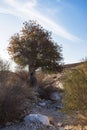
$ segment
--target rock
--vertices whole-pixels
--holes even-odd
[[[40,114],[30,114],[26,116],[25,115],[24,121],[27,122],[31,121],[34,122],[41,122],[43,125],[50,126],[49,118],[47,116]]]
[[[43,100],[39,102],[39,106],[43,106],[41,107],[45,106],[43,107],[47,106],[46,107],[49,105],[52,105],[52,100],[48,100],[44,99]]]
[[[13,123],[12,122],[8,122],[4,125],[9,126]]]
[[[62,109],[64,107],[62,106],[64,105],[60,104],[56,106],[56,109]]]
[[[39,105],[43,107],[44,106],[46,106],[46,102],[39,102]]]
[[[54,101],[58,101],[62,99],[61,98],[58,92],[52,92],[50,95],[50,99]]]
[[[55,87],[61,89],[59,90],[64,90],[63,84],[59,81],[56,81],[54,85]]]
[[[49,104],[52,105],[52,101],[50,100],[45,100],[46,104],[49,105]]]
[[[57,126],[60,127],[62,126],[62,122],[58,122]]]
[[[58,85],[61,90],[64,90],[63,84],[61,83],[58,84]]]

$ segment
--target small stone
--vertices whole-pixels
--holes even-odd
[[[49,118],[47,116],[40,114],[30,114],[26,116],[25,115],[24,121],[26,122],[30,121],[35,122],[40,122],[44,125],[49,126],[50,125]]]
[[[52,92],[50,96],[51,100],[57,101],[62,99],[61,98],[59,94],[57,93],[59,92],[53,92],[53,94]]]
[[[44,106],[46,106],[46,103],[44,102],[40,102],[39,105],[43,107]]]
[[[56,125],[59,127],[63,126],[62,125],[62,123],[60,122]]]
[[[6,125],[7,126],[11,125],[13,123],[11,122],[7,122]]]

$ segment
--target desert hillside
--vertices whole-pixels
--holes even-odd
[[[76,112],[73,112],[73,114],[68,114],[63,110],[64,106],[63,102],[65,90],[65,86],[63,85],[62,80],[64,78],[65,72],[53,74],[46,74],[42,72],[37,72],[37,74],[36,74],[39,86],[38,90],[35,89],[35,87],[29,85],[29,83],[27,81],[27,73],[23,71],[24,72],[15,73],[8,71],[1,71],[0,74],[0,121],[1,126],[0,129],[3,130],[17,130],[21,129],[30,130],[40,130],[38,129],[47,130],[57,130],[62,129],[60,130],[65,130],[68,124],[68,128],[74,128],[71,130],[74,130],[75,127],[77,130],[81,128],[82,122],[84,125],[84,130],[86,127],[86,122],[85,124],[86,119],[83,115],[83,121],[81,122],[77,120],[76,116]],[[68,72],[68,71],[83,65],[84,63],[80,62],[82,63],[79,63],[64,65],[64,69]],[[45,117],[46,119],[48,123],[45,122]],[[29,117],[32,116],[32,119]],[[37,116],[38,118],[35,117]]]

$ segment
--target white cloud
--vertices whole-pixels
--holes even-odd
[[[37,5],[37,1],[39,0],[31,0],[24,2],[26,3],[20,2],[17,1],[19,0],[4,0],[4,1],[7,5],[8,3],[9,9],[4,8],[0,9],[0,12],[5,13],[9,13],[15,15],[19,17],[23,17],[24,18],[37,20],[40,24],[51,31],[55,34],[63,38],[67,39],[71,41],[80,41],[80,40],[79,38],[75,36],[70,33],[57,23],[56,23],[52,20],[47,17],[46,18],[43,14],[39,13],[36,9],[35,11],[35,6]],[[14,8],[11,8],[12,7]]]
[[[18,0],[4,0],[6,3],[15,8],[20,8],[21,7],[28,8],[32,8],[36,6],[37,2],[37,0],[28,0],[24,2],[18,2]]]
[[[36,6],[37,4],[37,0],[30,0],[29,2],[25,3],[24,7],[27,8],[25,7],[29,8],[32,8]]]

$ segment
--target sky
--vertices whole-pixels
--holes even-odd
[[[12,36],[16,33],[20,33],[21,28],[22,30],[23,22],[31,20],[35,20],[42,26],[47,30],[52,32],[52,37],[55,42],[62,46],[62,52],[64,59],[64,63],[73,63],[81,61],[83,58],[87,57],[87,0],[0,0],[0,57],[4,59],[4,60],[8,60],[11,61],[11,57],[8,53],[7,50],[11,36]]]

